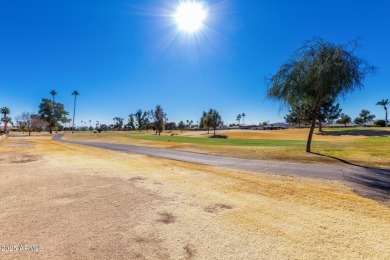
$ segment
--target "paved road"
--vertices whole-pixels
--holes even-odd
[[[54,136],[52,140],[63,142],[119,151],[140,154],[155,157],[202,164],[216,166],[231,169],[241,170],[260,173],[268,173],[291,176],[300,176],[308,178],[313,178],[329,180],[341,181],[351,186],[355,191],[363,196],[369,197],[383,202],[390,206],[390,170],[353,166],[344,166],[309,164],[284,162],[261,160],[251,160],[217,156],[169,149],[140,146],[121,144],[97,142],[87,142],[71,141],[62,139],[63,134]]]

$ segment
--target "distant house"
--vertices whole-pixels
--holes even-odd
[[[323,127],[335,128],[350,127],[356,127],[360,126],[360,125],[352,123],[344,125],[345,124],[340,124],[335,123],[331,124],[324,124]]]
[[[276,130],[287,129],[288,127],[288,125],[284,123],[276,123],[272,124],[266,125],[262,127],[265,130]]]
[[[264,130],[263,127],[264,126],[258,125],[250,125],[250,129],[253,130]]]
[[[334,123],[332,124],[323,124],[323,127],[335,128],[346,127],[376,127],[375,121],[370,121],[364,124],[360,123],[358,124],[352,123],[346,124],[348,125]]]
[[[12,125],[8,125],[7,127],[7,131],[15,131],[19,130],[19,127],[13,126]],[[5,127],[4,129],[4,126],[0,126],[0,131],[4,131]]]
[[[363,126],[370,127],[376,127],[377,125],[376,126],[375,121],[368,121],[370,122],[366,122]]]
[[[243,129],[246,130],[251,129],[251,125],[241,125],[240,124],[239,129]]]

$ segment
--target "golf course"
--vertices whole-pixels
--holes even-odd
[[[14,0],[0,2],[0,203],[0,260],[118,260],[326,260],[390,260],[390,37],[389,0],[366,1],[208,0],[125,0],[105,1],[83,0],[49,1]]]
[[[113,132],[95,133],[89,132],[61,133],[63,141],[53,140],[53,135],[37,133],[30,135],[14,133],[0,144],[2,166],[1,171],[1,237],[13,245],[25,241],[45,248],[42,252],[17,252],[18,256],[27,259],[47,258],[68,259],[74,256],[78,258],[155,259],[206,259],[227,255],[231,258],[357,258],[388,259],[390,242],[389,175],[382,180],[382,200],[356,193],[352,187],[342,181],[325,179],[320,176],[287,176],[259,169],[255,171],[236,170],[223,167],[160,158],[124,151],[93,147],[70,142],[100,143],[184,151],[196,154],[221,156],[225,158],[305,164],[317,169],[332,167],[351,167],[346,162],[368,168],[389,169],[389,131],[380,129],[346,129],[326,130],[323,134],[314,136],[313,155],[304,155],[302,143],[307,129],[291,129],[276,131],[261,131],[235,130],[218,133],[226,137],[219,139],[210,138],[206,131],[164,132],[160,137],[151,132]],[[2,253],[2,259],[13,259],[16,252]],[[366,188],[371,190],[373,183],[366,182]],[[353,152],[360,158],[348,157]]]

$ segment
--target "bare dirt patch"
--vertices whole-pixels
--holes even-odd
[[[146,180],[148,179],[140,176],[135,176],[137,177],[133,177],[128,180],[135,182],[140,181]]]
[[[187,255],[186,259],[193,259],[196,254],[196,249],[192,246],[194,245],[188,244],[184,247],[184,249]]]
[[[19,154],[21,155],[17,155],[11,158],[10,159],[10,163],[17,163],[15,164],[22,163],[26,163],[38,161],[40,157],[35,155],[27,154]]]
[[[218,213],[226,209],[232,209],[233,207],[234,206],[223,204],[218,204],[220,203],[216,204],[205,207],[205,211],[209,213]]]
[[[165,224],[170,224],[175,222],[176,221],[176,217],[171,213],[159,213],[160,217],[160,219],[158,219],[158,222],[161,222]]]

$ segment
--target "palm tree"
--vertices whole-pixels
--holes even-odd
[[[52,112],[52,123],[51,121],[52,127],[54,127],[55,123],[54,124],[55,109],[55,95],[58,93],[54,90],[51,90],[50,93],[52,96],[53,107]]]
[[[240,124],[241,116],[241,114],[238,114],[236,120],[237,122],[238,120],[238,126]]]
[[[79,94],[80,93],[76,90],[74,91],[73,91],[72,95],[74,95],[74,110],[73,117],[72,130],[72,134],[74,130],[75,111],[76,109],[76,98]]]
[[[54,90],[51,90],[50,93],[52,95],[53,99],[53,106],[55,102],[55,95],[58,93]]]
[[[384,107],[385,113],[385,125],[387,128],[388,124],[387,125],[388,120],[387,107],[390,103],[389,99],[382,99],[382,100],[376,103],[376,105],[380,105]]]
[[[294,54],[290,60],[279,68],[276,74],[269,79],[267,94],[268,98],[283,102],[288,105],[292,106],[300,102],[306,102],[312,106],[311,115],[312,113],[311,125],[307,141],[306,152],[311,152],[311,143],[320,108],[325,100],[330,99],[337,99],[338,96],[342,96],[353,91],[364,87],[363,82],[367,75],[375,72],[376,68],[367,64],[364,60],[356,56],[354,52],[357,48],[357,43],[346,46],[344,45],[338,45],[318,39],[315,39],[306,43],[299,49]]]
[[[243,126],[244,124],[244,119],[246,115],[244,114],[246,113],[242,113],[241,115],[243,119]]]
[[[10,109],[7,107],[2,107],[0,111],[3,116],[2,120],[4,123],[4,132],[7,133],[7,126],[8,122],[9,122],[12,120],[6,115],[10,114]]]

